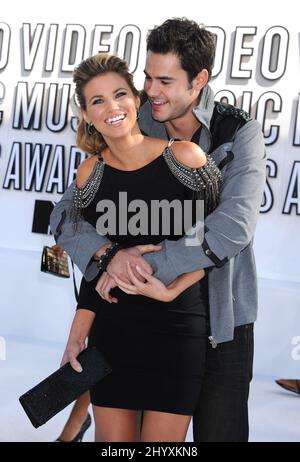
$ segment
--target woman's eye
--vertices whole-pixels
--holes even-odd
[[[125,93],[127,92],[118,92],[116,95],[117,98],[121,97],[127,94]]]
[[[96,98],[98,99],[93,100],[92,105],[96,104],[100,104],[104,101],[100,98]]]

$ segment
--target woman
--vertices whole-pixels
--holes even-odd
[[[96,429],[96,441],[184,441],[190,420],[196,405],[201,382],[205,355],[207,313],[201,299],[201,286],[198,281],[206,274],[201,270],[180,276],[167,287],[139,268],[128,268],[128,273],[136,286],[142,283],[145,288],[144,295],[137,295],[130,285],[115,281],[108,299],[101,299],[95,289],[99,276],[89,283],[82,279],[78,307],[71,330],[63,361],[70,361],[75,370],[80,372],[81,367],[76,358],[89,334],[89,345],[96,345],[108,359],[113,372],[90,390]],[[166,238],[176,240],[186,233],[182,226],[180,234],[177,226],[183,222],[177,211],[170,215],[169,230],[162,221],[166,216],[159,214],[153,205],[164,201],[182,206],[189,200],[193,205],[193,222],[195,222],[195,199],[203,197],[207,212],[216,206],[220,182],[220,173],[214,164],[197,145],[187,142],[170,142],[143,136],[139,129],[137,122],[140,99],[125,62],[117,57],[99,54],[82,62],[74,72],[75,91],[82,115],[77,134],[78,145],[91,156],[79,166],[71,213],[75,226],[80,226],[80,214],[101,232],[105,232],[113,244],[108,245],[100,259],[99,268],[104,272],[108,263],[120,248],[137,246],[142,251],[159,251],[158,243]],[[144,204],[148,207],[137,216],[134,212]],[[128,210],[124,211],[124,194],[129,205]],[[196,78],[191,85],[197,86]]]

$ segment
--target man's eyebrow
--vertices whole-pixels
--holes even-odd
[[[155,78],[162,80],[174,81],[175,79],[175,78],[168,76],[164,76],[164,75],[162,76],[158,76]],[[144,72],[144,73],[146,77],[150,77],[150,76],[146,71],[145,69]]]

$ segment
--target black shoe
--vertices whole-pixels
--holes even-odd
[[[68,441],[60,440],[62,439],[58,438],[54,441],[57,442],[61,442],[65,443],[72,442],[81,442],[85,433],[87,430],[91,425],[91,417],[89,413],[88,413],[86,418],[81,427],[78,433],[72,440]]]

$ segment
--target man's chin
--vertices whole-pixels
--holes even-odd
[[[164,118],[161,114],[158,114],[153,111],[152,112],[152,118],[156,121],[162,123],[166,122],[168,119],[167,120],[165,116]]]

